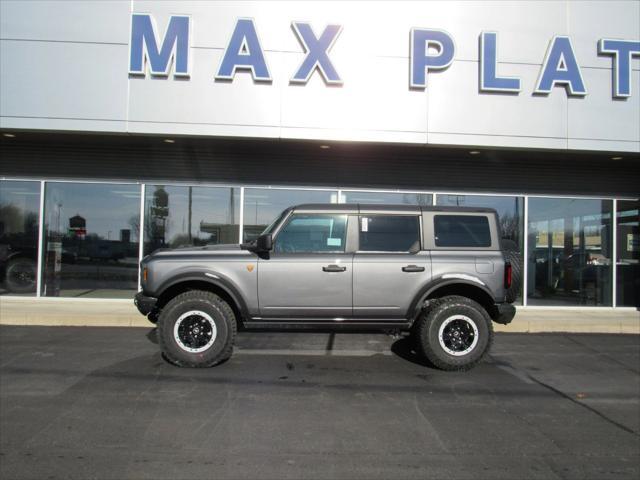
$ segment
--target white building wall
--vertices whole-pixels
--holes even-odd
[[[640,39],[640,1],[367,2],[297,2],[99,1],[1,1],[0,11],[0,128],[209,135],[415,143],[421,144],[516,147],[640,152],[640,58],[632,59],[632,96],[626,100],[612,99],[611,57],[597,55],[597,41],[601,38]],[[135,77],[128,76],[130,17],[132,12],[153,14],[162,33],[171,14],[191,15],[190,79]],[[291,28],[291,21],[309,21],[319,34],[328,23],[338,23],[344,28],[329,56],[345,83],[341,86],[327,86],[316,72],[305,86],[288,83],[305,55]],[[231,83],[214,79],[237,18],[253,17],[273,80],[270,84],[253,82],[249,73],[239,72]],[[456,42],[455,62],[446,70],[428,75],[426,91],[409,89],[409,32],[412,27],[434,28],[448,31]],[[570,35],[589,95],[568,98],[564,88],[556,87],[548,96],[532,95],[548,43],[554,35]],[[481,31],[498,31],[498,74],[521,77],[522,90],[518,95],[478,92],[478,37]]]

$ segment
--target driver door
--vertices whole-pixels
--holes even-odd
[[[260,312],[263,318],[317,318],[328,319],[352,317],[352,276],[353,252],[346,252],[348,215],[341,213],[294,213],[276,235],[273,250],[268,259],[260,258],[258,262],[258,295]]]

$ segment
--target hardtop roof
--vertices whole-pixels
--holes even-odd
[[[287,210],[311,212],[323,212],[328,211],[350,213],[387,212],[406,212],[410,213],[431,212],[446,212],[451,213],[455,212],[466,213],[496,213],[496,209],[481,207],[441,206],[426,206],[399,204],[376,204],[354,203],[334,204],[336,203],[311,203],[307,204],[300,204],[291,207]]]

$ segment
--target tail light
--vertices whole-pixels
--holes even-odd
[[[505,265],[504,280],[504,286],[507,290],[511,287],[512,283],[512,266],[508,261]]]

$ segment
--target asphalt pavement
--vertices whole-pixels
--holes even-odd
[[[159,355],[153,328],[25,327],[1,326],[0,331],[0,478],[46,478],[173,479],[210,478],[277,479],[286,478],[397,479],[408,478],[485,479],[517,478],[640,479],[640,336],[591,334],[497,334],[490,358],[468,373],[448,373],[432,369],[415,356],[407,339],[368,333],[240,332],[234,357],[213,369],[180,369],[167,364]]]

